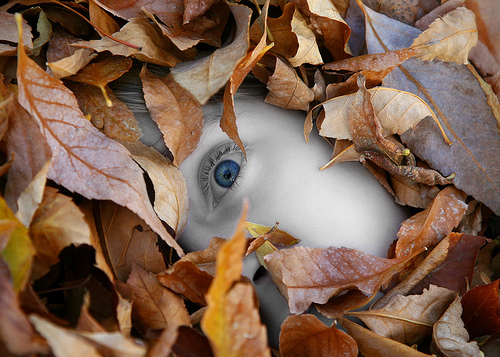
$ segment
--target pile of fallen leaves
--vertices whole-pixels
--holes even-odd
[[[498,355],[500,344],[498,227],[500,208],[500,108],[497,97],[500,93],[500,4],[494,0],[400,1],[294,0],[235,4],[224,1],[65,1],[9,1],[0,11],[0,133],[3,154],[0,241],[0,352],[2,356],[52,355],[61,356],[254,356],[280,354],[284,356],[377,355],[423,355],[468,356]],[[241,147],[232,100],[235,92],[250,72],[268,86],[267,103],[309,112],[303,129],[306,141],[315,121],[320,136],[335,139],[333,159],[322,168],[348,161],[361,161],[400,203],[414,208],[416,213],[402,224],[388,260],[350,249],[297,247],[266,254],[287,239],[280,230],[246,225],[244,209],[234,237],[228,240],[214,238],[206,250],[185,255],[175,239],[188,223],[187,190],[178,166],[196,147],[203,123],[201,105],[225,86],[222,128]],[[255,250],[286,298],[292,315],[282,324],[279,351],[269,349],[250,281],[241,278],[242,258]],[[171,68],[169,75],[159,78],[145,68],[140,72],[145,101],[171,153],[170,159],[136,141],[142,135],[132,112],[115,97],[108,84],[130,70],[133,60]],[[305,312],[313,304],[320,313],[332,319],[329,327]],[[154,205],[150,202],[144,171],[154,194]],[[374,302],[371,310],[352,311],[370,301]],[[387,294],[373,301],[380,288]],[[255,238],[245,238],[248,229]]]

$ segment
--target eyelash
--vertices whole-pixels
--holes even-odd
[[[210,174],[220,160],[224,157],[234,152],[242,152],[238,145],[234,143],[228,143],[228,144],[219,146],[215,151],[210,154],[210,156],[203,161],[203,165],[200,169],[200,177],[202,192],[205,196],[208,193],[210,185]],[[241,168],[237,179],[234,183],[229,189],[233,189],[235,185],[237,185],[239,180],[241,180],[241,173],[242,171]],[[246,152],[247,145],[244,141],[243,146]],[[242,167],[243,162],[239,165]]]

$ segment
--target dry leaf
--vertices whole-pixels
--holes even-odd
[[[124,337],[120,332],[116,331],[116,332],[93,333],[79,332],[78,334],[82,336],[87,340],[92,341],[97,347],[99,351],[103,356],[118,357],[144,357],[146,351],[145,347],[138,344],[131,339]]]
[[[424,120],[411,132],[401,137],[414,154],[426,161],[432,168],[437,170],[445,176],[455,173],[454,185],[482,202],[496,213],[500,213],[500,167],[495,159],[500,156],[500,134],[498,133],[497,122],[486,100],[484,91],[477,82],[476,78],[467,67],[450,62],[432,62],[409,59],[383,79],[384,86],[408,91],[417,94],[431,106],[453,144],[449,145],[444,142],[439,128],[430,120]],[[414,39],[420,34],[419,30],[387,18],[366,8],[369,23],[367,27],[367,46],[369,53],[377,53],[409,47]],[[479,133],[480,137],[470,135],[471,132]],[[463,111],[464,106],[469,110]]]
[[[119,30],[119,26],[117,22],[102,8],[98,6],[95,2],[89,2],[89,19],[95,26],[97,28],[104,33],[108,35],[111,35]]]
[[[428,206],[425,210],[416,214],[403,222],[398,233],[399,239],[396,246],[395,253],[397,257],[406,256],[425,247],[431,247],[437,244],[443,238],[451,232],[460,222],[467,209],[467,204],[464,202],[465,198],[464,194],[452,186],[443,190],[437,195],[432,204]]]
[[[162,285],[155,276],[134,264],[131,273],[126,283],[131,287],[134,296],[132,308],[132,316],[135,327],[144,335],[150,330],[164,329],[184,325],[191,326],[190,322],[189,315],[182,298]]]
[[[409,179],[400,176],[392,175],[391,178],[391,186],[394,191],[397,203],[401,205],[407,205],[413,207],[421,208],[425,209],[435,198],[440,191],[438,187],[433,187],[415,182]]]
[[[331,328],[325,325],[313,315],[306,314],[298,316],[290,316],[282,324],[279,344],[281,353],[284,357],[293,356],[297,357],[302,356],[306,357],[311,356],[333,356],[358,357],[358,349],[355,341],[349,335],[335,327],[335,323]]]
[[[206,307],[206,302],[205,297],[212,282],[212,276],[208,273],[199,269],[195,264],[183,258],[165,271],[158,274],[157,277],[160,283],[171,290],[185,297],[192,302]]]
[[[371,8],[391,18],[411,25],[417,17],[417,13],[419,9],[419,5],[422,6],[418,0],[388,0],[380,3],[373,2]]]
[[[266,328],[260,322],[259,313],[254,301],[253,285],[246,283],[236,283],[241,277],[243,255],[246,249],[246,240],[244,236],[246,216],[249,204],[245,203],[242,215],[236,229],[234,236],[221,247],[217,255],[217,271],[206,298],[208,307],[201,321],[201,327],[208,339],[216,356],[270,356],[270,351],[267,342]]]
[[[428,336],[432,333],[432,327],[446,310],[456,296],[456,292],[432,285],[420,295],[412,295],[408,296],[396,295],[382,308],[365,311],[347,313],[361,319],[371,330],[377,334],[408,345],[420,344]]]
[[[337,319],[345,315],[349,311],[365,307],[376,297],[377,293],[370,296],[364,294],[358,290],[349,290],[344,294],[332,298],[325,304],[320,305],[316,304],[315,306],[319,313],[331,319]]]
[[[101,225],[100,230],[104,236],[100,238],[105,245],[105,251],[115,275],[120,281],[126,281],[130,273],[134,263],[146,270],[152,272],[159,272],[165,270],[165,265],[163,257],[157,245],[157,235],[147,226],[143,220],[131,211],[112,202],[99,202],[98,219]]]
[[[90,231],[82,213],[75,204],[70,197],[61,194],[55,189],[48,187],[45,190],[44,199],[35,214],[30,229],[30,233],[33,244],[36,250],[34,265],[34,271],[32,279],[36,279],[48,272],[51,266],[59,261],[58,256],[62,249],[71,244],[90,244]]]
[[[246,222],[246,228],[252,236],[256,238],[256,237],[269,234],[269,235],[266,239],[270,241],[271,243],[279,245],[293,245],[297,244],[301,241],[284,231],[277,228],[277,224],[275,227],[270,227],[257,224],[249,222]]]
[[[298,67],[303,64],[319,65],[323,63],[322,57],[317,43],[315,34],[308,26],[307,22],[298,9],[296,9],[291,20],[291,30],[297,38],[298,44],[298,48],[293,57],[287,57],[288,60],[293,67]]]
[[[448,357],[456,356],[457,357],[480,356],[480,351],[476,341],[469,342],[469,336],[461,319],[462,310],[461,299],[458,295],[443,315],[434,325],[433,332],[433,345],[444,355]]]
[[[2,11],[0,14],[0,40],[2,43],[0,46],[0,54],[3,56],[12,56],[16,54],[16,48],[7,44],[10,43],[8,42],[17,44],[19,39],[18,34],[15,17],[14,14],[9,13]],[[29,48],[33,47],[31,28],[28,24],[26,20],[23,19],[21,24],[23,31],[22,42],[25,47]]]
[[[154,186],[155,194],[154,208],[159,217],[173,229],[176,237],[180,236],[187,224],[189,212],[188,201],[187,187],[183,176],[179,169],[173,165],[171,161],[153,149],[138,142],[133,144],[126,144],[126,146],[132,154],[133,159],[146,171]]]
[[[198,251],[187,253],[183,260],[192,262],[194,264],[201,270],[206,272],[215,277],[215,264],[217,255],[219,251],[222,246],[226,241],[226,239],[214,237],[210,241],[208,247],[202,251]]]
[[[303,110],[306,111],[309,109],[309,104],[314,98],[314,93],[300,78],[295,70],[281,58],[277,57],[275,70],[272,76],[268,79],[267,86],[269,92],[265,100],[268,103],[287,109]]]
[[[466,292],[462,299],[462,304],[463,308],[462,319],[469,334],[471,339],[487,335],[492,335],[500,330],[500,316],[499,307],[500,303],[499,292],[499,286],[500,280],[496,280],[490,284],[478,286]]]
[[[468,63],[468,56],[470,49],[477,44],[478,36],[478,31],[476,26],[475,17],[473,12],[464,7],[460,7],[445,15],[444,17],[436,19],[427,30],[426,30],[415,39],[412,46],[418,48],[420,52],[417,58],[427,61],[432,61],[436,59],[464,64]]]
[[[148,108],[153,119],[157,124],[163,135],[165,143],[174,157],[174,165],[179,166],[196,148],[201,136],[203,125],[203,115],[201,106],[195,98],[187,91],[178,84],[168,75],[161,79],[154,76],[144,66],[140,74],[142,81],[145,101]]]
[[[370,255],[354,249],[344,248],[316,248],[297,247],[290,249],[286,249],[267,255],[264,259],[273,278],[280,291],[287,298],[291,314],[299,314],[305,312],[311,303],[324,304],[333,296],[347,290],[356,288],[369,296],[379,290],[381,286],[390,280],[392,276],[401,270],[409,259],[408,257],[397,259],[385,259]]]
[[[236,21],[236,33],[233,42],[229,45],[213,52],[210,56],[189,62],[183,62],[172,69],[172,74],[175,81],[190,92],[201,104],[205,104],[212,95],[222,88],[230,77],[238,63],[243,59],[247,52],[249,45],[249,39],[248,39],[251,10],[247,7],[234,4],[230,4],[230,8]]]
[[[132,160],[124,147],[100,133],[84,118],[72,93],[58,80],[49,76],[20,50],[18,60],[19,101],[37,121],[41,130],[52,150],[53,155],[48,177],[73,192],[77,192],[87,198],[110,199],[135,211],[170,245],[176,249],[181,256],[185,253],[168,233],[151,208],[141,170]],[[52,105],[54,98],[59,98],[58,104]]]
[[[410,357],[429,357],[429,355],[422,353],[413,348],[385,337],[380,336],[373,332],[343,317],[340,322],[347,330],[350,336],[355,339],[362,355],[373,357],[401,356]]]

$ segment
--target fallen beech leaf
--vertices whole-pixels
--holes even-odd
[[[389,281],[393,275],[400,271],[411,257],[405,257],[398,259],[385,259],[370,255],[354,249],[344,248],[318,248],[296,247],[268,254],[264,259],[275,283],[281,292],[287,299],[292,314],[299,314],[305,312],[311,303],[324,304],[333,296],[343,291],[356,288],[369,296],[379,290],[381,286]]]
[[[93,49],[98,52],[109,51],[113,54],[128,57],[133,57],[143,62],[149,62],[164,66],[170,67],[174,66],[183,60],[191,57],[191,54],[187,53],[183,54],[166,38],[162,34],[160,29],[150,24],[148,20],[143,18],[134,17],[117,32],[112,37],[140,47],[140,50],[125,45],[105,37],[100,40],[81,41],[74,44],[75,46]]]
[[[283,356],[347,356],[358,357],[358,349],[355,341],[349,335],[335,327],[335,323],[331,328],[325,325],[313,315],[306,314],[298,316],[290,316],[282,323],[279,341],[280,351]]]
[[[464,64],[468,63],[468,56],[470,49],[476,45],[478,40],[478,31],[476,25],[475,17],[473,12],[464,7],[460,7],[445,15],[444,17],[436,19],[430,26],[414,40],[412,46],[419,48],[420,54],[416,57],[422,60],[431,61],[436,59]]]
[[[74,94],[83,113],[90,116],[91,123],[98,129],[110,138],[128,142],[136,142],[141,136],[141,130],[133,113],[127,106],[127,105],[116,97],[109,87],[106,87],[106,94],[109,101],[113,103],[113,106],[108,106],[101,90],[95,86],[76,83],[67,81],[66,85]]]
[[[302,110],[307,111],[309,108],[309,104],[314,98],[314,93],[300,78],[295,70],[288,64],[278,57],[277,56],[275,70],[272,76],[268,79],[267,86],[269,92],[264,102],[270,103],[283,108],[288,109]]]
[[[159,272],[165,270],[165,265],[163,257],[157,246],[157,236],[145,223],[142,219],[128,209],[109,201],[99,202],[98,218],[98,222],[102,225],[99,229],[102,233],[101,241],[105,244],[104,249],[116,277],[122,281],[126,281],[130,273],[134,263],[146,270],[152,272]]]
[[[344,294],[332,298],[325,304],[319,305],[315,304],[316,309],[324,316],[333,319],[337,319],[345,315],[349,311],[360,308],[364,307],[374,299],[376,295],[376,293],[370,296],[364,294],[358,290],[349,290]]]
[[[158,274],[157,277],[160,283],[171,290],[182,295],[192,302],[206,307],[206,302],[205,297],[212,282],[212,276],[208,273],[199,269],[193,262],[181,260],[165,271]]]
[[[236,21],[236,32],[234,41],[229,45],[213,52],[210,56],[193,61],[181,63],[171,70],[174,80],[190,92],[202,105],[206,103],[210,97],[223,87],[233,72],[238,63],[243,59],[247,52],[249,45],[249,39],[248,39],[251,10],[247,7],[234,4],[229,4],[230,8]]]
[[[300,240],[292,236],[286,232],[277,228],[265,226],[249,222],[246,222],[246,229],[254,238],[259,236],[268,234],[272,229],[272,234],[267,238],[271,243],[281,245],[292,245],[299,244]]]
[[[151,74],[145,66],[141,71],[140,76],[143,85],[144,99],[153,119],[157,124],[163,135],[164,141],[174,157],[174,165],[179,166],[196,148],[201,136],[203,125],[203,115],[201,106],[195,98],[187,91],[174,81],[170,75],[160,79]]]
[[[180,256],[184,255],[182,249],[168,233],[152,209],[150,204],[141,170],[132,160],[124,147],[100,133],[83,116],[72,93],[58,80],[49,76],[31,60],[27,57],[23,49],[19,46],[18,65],[19,101],[37,121],[41,130],[52,150],[53,155],[48,177],[73,192],[77,192],[87,198],[102,199],[110,199],[137,212],[168,244],[175,248]],[[58,104],[52,105],[54,98],[58,98]]]
[[[134,296],[132,308],[132,317],[134,322],[134,326],[144,335],[150,330],[164,329],[170,327],[185,325],[190,326],[190,322],[189,315],[185,306],[183,299],[178,295],[163,286],[156,277],[134,264],[131,273],[126,283],[131,287]]]
[[[2,56],[12,56],[16,54],[16,48],[7,44],[9,43],[19,43],[19,39],[18,35],[16,22],[14,14],[8,13],[3,10],[0,14],[0,41],[3,43],[0,47],[0,52]],[[33,47],[31,28],[28,24],[26,20],[22,19],[21,25],[23,29],[22,42],[25,47],[29,48]]]
[[[356,312],[349,312],[348,315],[352,315],[361,319],[368,327],[371,330],[377,334],[408,345],[419,344],[428,336],[432,333],[432,327],[446,310],[456,296],[456,292],[443,288],[432,285],[420,295],[416,295],[404,296],[400,295],[394,296],[383,308]]]
[[[399,238],[395,251],[396,257],[406,256],[425,247],[431,247],[437,244],[443,238],[451,232],[460,222],[467,209],[467,205],[464,201],[465,197],[461,192],[452,186],[450,186],[441,191],[434,200],[425,210],[414,215],[403,222],[400,229],[397,234]]]
[[[42,351],[45,349],[41,341],[37,339],[31,326],[28,320],[20,306],[13,288],[8,265],[0,258],[0,292],[1,290],[0,299],[0,325],[0,352],[6,355],[34,355],[38,353],[46,353],[49,351]]]
[[[33,259],[35,252],[27,230],[16,218],[4,200],[0,196],[0,256],[7,264],[11,274],[14,288],[17,292],[23,289],[29,278]]]
[[[430,120],[424,120],[410,133],[402,135],[403,140],[414,154],[426,161],[432,168],[437,170],[445,176],[456,174],[452,184],[482,202],[496,213],[500,213],[500,168],[495,158],[500,156],[500,134],[498,133],[497,122],[486,100],[485,94],[475,77],[467,67],[450,62],[432,62],[409,59],[384,78],[383,85],[417,94],[431,106],[453,144],[449,145],[444,142],[439,128]],[[367,47],[369,53],[377,53],[409,47],[411,43],[421,32],[417,29],[392,20],[365,7],[367,18]],[[480,133],[481,139],[469,136],[471,132]],[[467,106],[467,111],[460,110]]]
[[[490,284],[478,286],[466,292],[462,299],[462,304],[463,308],[462,319],[469,334],[471,339],[487,335],[492,335],[500,330],[500,317],[499,306],[500,302],[499,293],[499,284],[500,280],[496,280]]]
[[[152,148],[146,146],[139,142],[132,144],[126,144],[134,160],[146,171],[154,186],[155,194],[154,208],[159,217],[173,229],[177,237],[181,234],[187,224],[189,211],[187,189],[185,181],[179,169],[173,165],[171,161]]]
[[[32,279],[36,279],[48,272],[51,266],[59,261],[58,256],[62,249],[71,244],[90,244],[90,233],[89,228],[84,219],[83,214],[74,203],[71,198],[60,193],[55,189],[50,187],[46,187],[43,201],[38,209],[35,213],[30,229],[30,234],[36,253],[34,263],[34,270]]]
[[[215,355],[220,356],[271,356],[267,341],[266,327],[261,324],[258,310],[255,305],[253,287],[250,283],[235,283],[241,278],[242,260],[246,247],[246,240],[244,236],[246,216],[249,204],[245,203],[242,214],[233,238],[225,243],[220,249],[217,255],[217,272],[206,297],[208,307],[201,321],[202,329],[209,340]]]
[[[99,6],[94,2],[89,2],[89,19],[95,26],[97,28],[104,33],[108,35],[111,35],[119,30],[120,26],[118,24],[104,9]]]
[[[130,70],[133,62],[130,58],[114,56],[98,62],[94,62],[88,65],[77,73],[77,74],[67,79],[77,82],[94,85],[102,89],[109,83],[115,80],[125,73]]]
[[[403,177],[392,175],[391,178],[391,185],[394,191],[396,198],[396,202],[401,205],[406,205],[414,207],[426,209],[432,202],[440,191],[438,187],[429,187],[428,185],[420,184]]]
[[[340,321],[341,325],[346,328],[350,336],[355,339],[362,355],[376,357],[397,356],[420,357],[429,357],[430,355],[425,354],[416,350],[411,347],[388,338],[380,336],[373,332],[345,318],[341,318]]]
[[[306,64],[316,65],[323,64],[323,62],[314,32],[309,28],[307,22],[298,9],[295,9],[291,22],[291,30],[297,38],[298,44],[298,48],[294,56],[287,58],[290,63],[293,67],[298,67],[303,64],[308,63]]]
[[[206,272],[215,277],[216,269],[215,264],[217,255],[219,251],[222,246],[227,240],[222,238],[214,237],[209,241],[209,246],[205,249],[201,251],[197,251],[186,254],[187,255],[181,259],[192,262],[194,264],[201,270]]]
[[[433,330],[433,338],[432,343],[438,350],[440,352],[446,356],[458,356],[462,357],[469,356],[480,356],[480,351],[476,341],[469,342],[469,336],[460,317],[462,313],[461,299],[458,295],[443,315],[434,325]]]

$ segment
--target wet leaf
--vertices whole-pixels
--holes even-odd
[[[189,211],[187,189],[184,177],[178,168],[174,166],[170,160],[159,153],[155,150],[138,142],[134,144],[125,144],[131,153],[133,158],[147,173],[153,184],[155,191],[155,195],[154,208],[159,217],[173,229],[177,236],[181,234],[187,224]]]
[[[343,317],[340,322],[347,330],[350,336],[356,340],[360,351],[363,355],[377,357],[396,356],[423,357],[430,356],[399,342],[380,336],[373,332]]]
[[[439,351],[446,356],[480,356],[480,351],[476,341],[469,342],[469,336],[460,317],[462,313],[461,299],[458,295],[443,315],[435,324],[433,330],[433,345],[436,346]]]
[[[168,75],[161,79],[154,76],[144,66],[140,74],[142,81],[145,101],[153,119],[157,124],[163,135],[165,143],[174,157],[174,165],[178,166],[194,151],[197,146],[201,136],[203,125],[203,115],[201,106],[195,98],[187,91],[178,84]]]
[[[30,229],[30,233],[34,247],[36,251],[34,266],[35,271],[33,276],[33,280],[47,273],[51,266],[59,261],[58,256],[63,248],[72,244],[90,244],[90,233],[89,228],[84,219],[83,214],[71,199],[71,198],[60,193],[55,189],[48,187],[45,190],[44,199],[35,214]]]
[[[419,48],[420,53],[418,58],[425,61],[432,61],[436,59],[453,62],[460,64],[467,64],[470,49],[477,44],[478,34],[474,13],[464,7],[460,7],[445,15],[444,17],[436,19],[430,26],[430,27],[417,37],[413,42],[412,46]]]
[[[333,296],[350,289],[358,289],[368,296],[379,290],[381,286],[390,280],[393,275],[400,271],[409,259],[408,257],[397,259],[386,259],[373,256],[354,249],[344,248],[316,248],[296,247],[290,249],[286,249],[267,255],[264,259],[273,278],[281,293],[287,298],[291,314],[297,314],[304,313],[311,303],[324,304]]]
[[[350,356],[354,357],[358,356],[358,349],[355,341],[349,335],[335,327],[335,323],[331,328],[325,325],[313,315],[306,314],[298,316],[291,316],[286,319],[281,326],[280,339],[280,351],[283,356],[346,356]]]
[[[403,222],[398,234],[399,239],[397,243],[395,253],[397,257],[405,256],[419,250],[424,247],[431,247],[437,244],[443,238],[451,232],[460,222],[467,209],[467,205],[464,201],[465,197],[460,191],[451,186],[445,189],[438,194],[431,205],[430,205],[423,211],[416,214]]]
[[[497,122],[486,100],[485,93],[468,67],[449,62],[436,61],[432,62],[409,59],[391,72],[383,81],[384,86],[407,91],[417,94],[430,105],[453,145],[449,145],[444,142],[439,128],[431,120],[424,120],[412,132],[402,136],[403,140],[414,154],[426,161],[430,166],[446,176],[456,173],[453,185],[484,203],[496,213],[500,213],[500,170],[496,158],[500,156],[500,137],[497,126]],[[377,53],[409,47],[414,39],[420,34],[420,30],[387,18],[366,8],[369,23],[367,27],[367,46],[369,53]],[[471,137],[470,132],[480,133],[480,141],[477,136]],[[465,106],[468,111],[462,111]]]
[[[48,76],[20,49],[18,67],[19,101],[37,121],[41,130],[52,150],[53,155],[48,177],[73,192],[77,192],[87,198],[110,199],[135,211],[170,245],[183,255],[182,249],[167,232],[151,208],[141,171],[132,160],[124,147],[100,133],[84,118],[73,95],[60,81]],[[60,98],[59,104],[52,105],[53,98]]]
[[[225,243],[220,249],[217,255],[217,271],[206,298],[208,307],[201,321],[201,327],[208,339],[216,356],[270,356],[270,351],[267,345],[267,338],[266,329],[260,322],[258,310],[253,299],[253,286],[249,283],[237,283],[241,276],[242,266],[242,260],[246,247],[246,240],[244,236],[246,216],[248,207],[246,203],[233,238]]]
[[[184,62],[172,69],[172,74],[175,81],[190,92],[201,104],[205,104],[212,95],[222,88],[230,77],[239,62],[243,59],[247,52],[249,45],[249,25],[251,12],[249,8],[231,3],[230,7],[236,22],[236,32],[234,41],[229,45],[213,52],[210,56],[189,62]]]
[[[432,327],[446,310],[456,296],[456,292],[443,288],[432,285],[420,295],[415,295],[405,296],[399,295],[395,296],[382,308],[365,311],[355,312],[351,312],[348,314],[360,318],[371,330],[377,334],[408,345],[418,344],[422,343],[424,339],[432,333]]]
[[[156,277],[134,264],[131,273],[126,283],[131,287],[134,296],[132,308],[132,314],[134,325],[144,335],[150,330],[163,329],[183,325],[191,326],[189,315],[185,306],[183,299],[178,295],[163,286]]]
[[[500,304],[499,291],[499,284],[500,280],[496,280],[490,284],[478,286],[468,291],[462,298],[462,304],[463,308],[462,319],[469,334],[471,339],[482,336],[493,334],[500,330],[500,315],[499,308]]]

